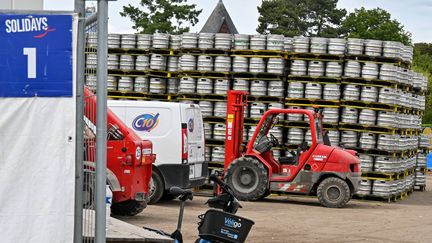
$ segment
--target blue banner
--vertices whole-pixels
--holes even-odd
[[[72,34],[72,27],[73,19],[71,15],[30,15],[0,14],[0,97],[71,97],[73,93],[73,71],[72,48],[73,43]]]

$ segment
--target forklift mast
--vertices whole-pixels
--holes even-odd
[[[230,163],[242,155],[241,146],[243,141],[244,117],[245,108],[247,105],[247,97],[248,93],[243,91],[230,90],[229,92],[228,90],[227,105],[226,130],[225,147],[225,151],[224,170],[226,170]]]

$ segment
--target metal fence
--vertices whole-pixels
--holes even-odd
[[[96,127],[95,123],[96,117],[96,102],[94,102],[96,98],[94,94],[88,94],[84,96],[84,161],[83,166],[84,170],[83,191],[83,242],[94,242],[95,219],[95,195],[96,175],[95,171],[96,153]]]
[[[97,32],[97,15],[98,14],[94,13],[87,17],[86,16],[85,27],[85,32],[88,33]]]
[[[97,111],[96,94],[85,92],[84,99],[84,149],[85,147],[84,156],[84,160],[83,167],[84,165],[83,198],[83,242],[95,242],[96,229],[97,225],[106,222],[99,222],[96,216],[96,201],[95,199],[96,191],[96,117]],[[97,14],[94,14],[86,18],[85,30],[86,34],[86,44],[90,35],[92,39],[97,40]],[[95,59],[94,68],[85,70],[85,82],[88,76],[96,77],[97,73],[96,70],[98,62],[96,57]],[[86,47],[85,51],[86,53],[95,51],[96,44],[92,50]],[[96,88],[97,84],[97,80],[95,78],[93,87]]]
[[[77,144],[76,187],[74,243],[89,242],[96,242],[101,243],[106,241],[106,216],[105,200],[106,188],[106,108],[106,93],[104,97],[104,92],[98,92],[97,96],[98,104],[96,104],[96,95],[85,90],[85,81],[87,75],[98,76],[94,83],[99,83],[99,90],[106,90],[106,64],[107,48],[102,36],[102,43],[95,59],[95,68],[90,70],[85,70],[85,53],[89,51],[86,47],[86,43],[87,35],[107,36],[107,14],[108,0],[98,0],[98,7],[99,13],[90,15],[85,19],[82,17],[86,16],[84,0],[75,0],[75,11],[81,16],[79,24],[77,65]],[[98,26],[102,26],[101,30],[98,34]]]

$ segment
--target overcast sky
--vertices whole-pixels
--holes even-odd
[[[357,8],[364,7],[368,9],[379,7],[386,10],[391,13],[392,17],[396,19],[404,25],[406,30],[411,31],[414,42],[432,42],[432,29],[430,26],[432,22],[432,0],[339,0],[338,7],[347,9],[349,12]],[[240,33],[250,34],[254,34],[258,23],[258,15],[257,7],[261,4],[262,0],[224,0],[224,3],[235,25]],[[134,33],[131,22],[126,18],[120,16],[119,13],[124,5],[130,4],[138,6],[139,0],[119,0],[115,2],[110,2],[109,9],[109,31],[117,33]],[[188,0],[188,3],[194,3],[203,10],[199,18],[199,23],[190,29],[194,32],[198,32],[204,24],[219,0]],[[69,10],[73,9],[73,0],[45,0],[44,7],[47,10]],[[87,3],[97,5],[96,1]]]

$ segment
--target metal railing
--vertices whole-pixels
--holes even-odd
[[[106,67],[107,63],[107,31],[108,9],[108,0],[98,0],[98,13],[85,18],[85,0],[75,0],[75,12],[79,14],[77,58],[77,86],[76,91],[77,101],[76,138],[77,136],[76,163],[75,218],[74,243],[88,242],[96,242],[101,243],[106,241],[106,215],[105,211],[106,177],[106,94],[106,82],[107,71]],[[85,54],[86,36],[89,32],[98,36],[97,70],[85,70]],[[97,105],[95,101],[95,95],[84,96],[85,79],[87,75],[97,75]]]
[[[97,32],[97,15],[98,14],[94,13],[93,14],[87,17],[85,21],[85,31],[86,33]]]
[[[96,174],[95,170],[96,154],[96,125],[93,123],[96,119],[96,103],[91,102],[94,98],[94,93],[89,96],[84,96],[84,133],[84,158],[83,169],[84,173],[83,190],[83,235],[84,237],[83,242],[94,242],[94,232],[96,223],[95,218],[95,204]]]

